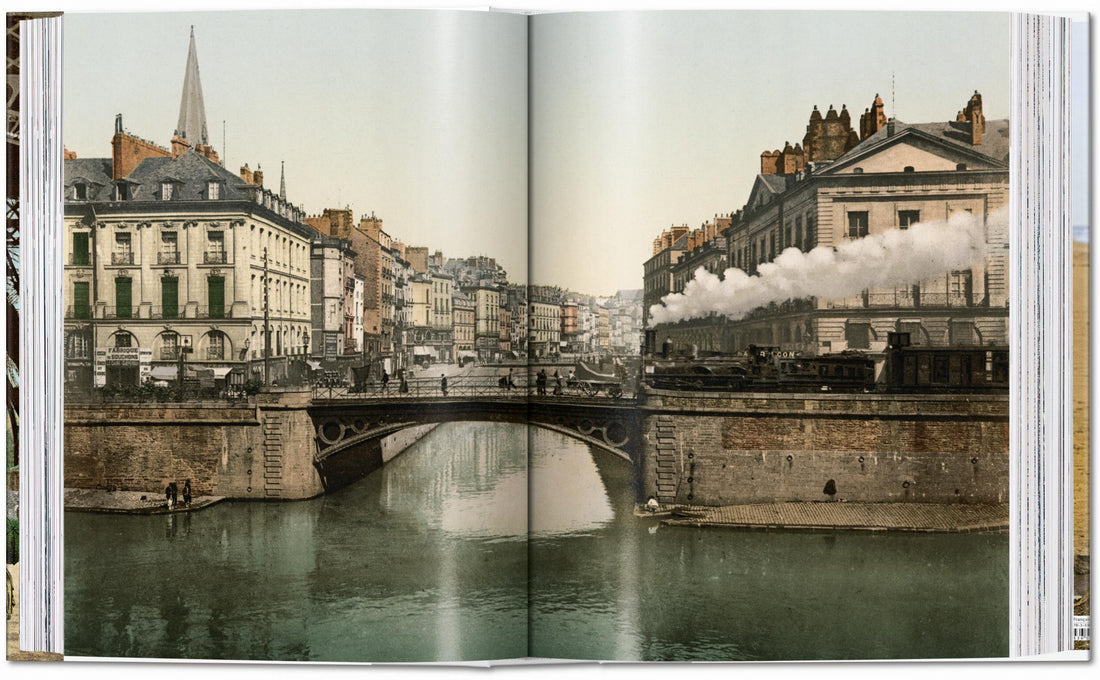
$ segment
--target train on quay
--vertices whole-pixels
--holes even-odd
[[[885,352],[873,353],[854,350],[814,356],[770,346],[751,345],[739,353],[674,352],[669,342],[657,349],[654,330],[646,330],[642,378],[647,387],[666,390],[777,391],[912,392],[948,392],[1008,390],[1009,352],[1006,346],[955,347],[912,346],[909,333],[890,333]]]

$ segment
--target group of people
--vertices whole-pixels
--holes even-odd
[[[398,391],[403,394],[409,392],[409,387],[404,369],[398,369],[398,374],[399,386]],[[386,393],[388,389],[388,384],[390,380],[390,376],[384,368],[382,371],[380,392]]]
[[[545,369],[541,369],[536,375],[536,395],[546,395],[549,380],[548,375]],[[553,386],[553,395],[559,396],[563,394],[564,379],[558,370],[555,370],[553,376],[554,385]],[[573,379],[571,374],[570,380]]]
[[[180,490],[176,482],[172,481],[167,484],[165,491],[166,502],[169,509],[175,508],[179,503]],[[188,478],[184,483],[182,490],[183,501],[184,507],[191,507],[192,493],[191,483]]]

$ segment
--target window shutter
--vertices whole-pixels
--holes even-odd
[[[73,243],[72,264],[77,265],[86,265],[90,263],[89,252],[89,234],[86,232],[75,232],[73,235]]]
[[[164,277],[162,280],[162,305],[164,318],[178,318],[178,278],[174,277]]]
[[[131,318],[132,314],[132,279],[128,278],[118,278],[115,280],[116,290],[116,310],[118,318]]]
[[[211,318],[220,318],[224,317],[224,277],[216,277],[212,276],[208,278],[208,297],[209,313]]]
[[[73,282],[73,317],[83,319],[90,318],[89,297],[89,282]]]

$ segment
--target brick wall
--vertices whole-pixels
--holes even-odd
[[[1008,398],[996,395],[966,398],[949,396],[826,395],[812,397],[776,395],[730,399],[688,395],[668,397],[659,395],[648,400],[644,427],[646,440],[642,468],[644,496],[655,495],[662,501],[711,505],[770,502],[831,500],[823,491],[828,480],[834,480],[839,500],[874,502],[1006,502],[1008,487]]]

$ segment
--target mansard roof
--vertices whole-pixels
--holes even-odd
[[[771,174],[758,174],[751,190],[746,206],[749,211],[754,210],[762,204],[765,196],[774,196],[782,194],[788,187],[787,175]]]
[[[888,146],[899,143],[903,140],[931,145],[951,154],[970,158],[989,167],[1007,168],[1009,156],[1009,120],[987,120],[980,145],[971,144],[971,124],[967,122],[950,121],[929,123],[909,124],[895,120],[835,160],[822,170],[821,174],[834,173],[860,159],[865,158]],[[889,131],[892,123],[893,131]]]
[[[173,200],[207,200],[208,185],[211,180],[222,184],[218,200],[239,200],[248,199],[251,193],[260,188],[249,184],[233,173],[208,159],[192,149],[176,158],[166,157],[145,158],[127,178],[137,183],[131,201],[157,200],[160,183],[170,181],[177,184],[177,189],[173,194]]]
[[[106,186],[111,184],[112,178],[112,158],[81,158],[79,159],[69,159],[64,162],[64,181],[66,188],[80,181],[95,186]]]

